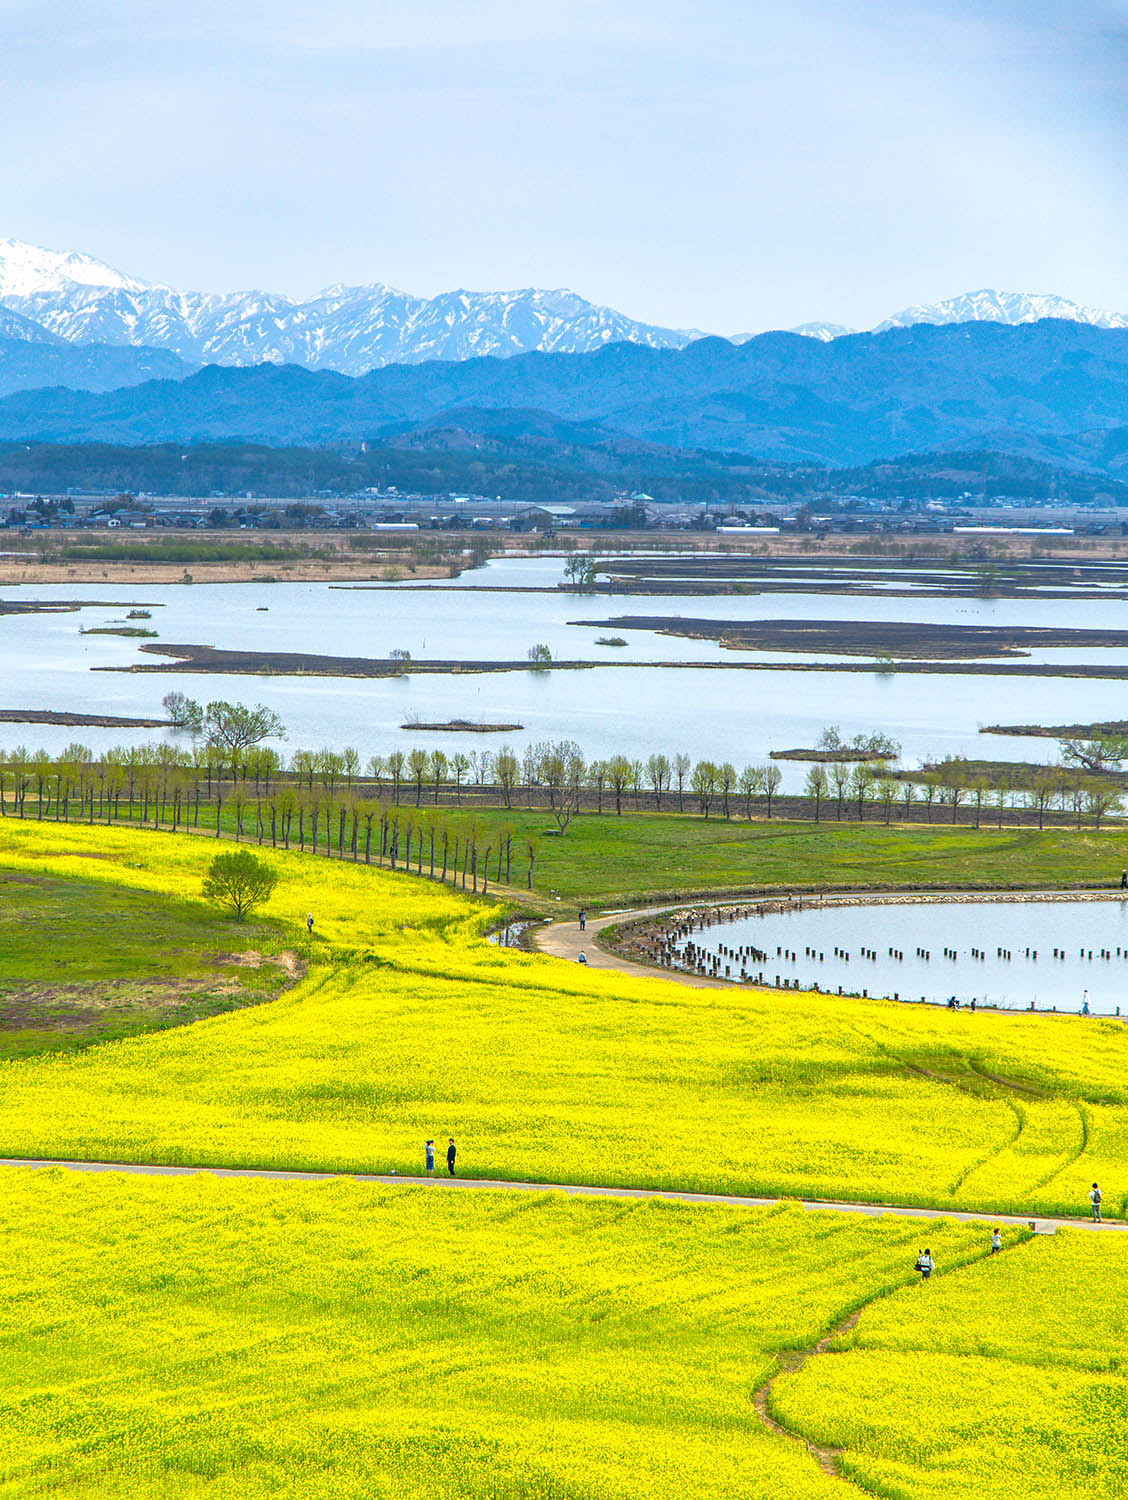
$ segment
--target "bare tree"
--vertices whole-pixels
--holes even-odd
[[[691,771],[692,762],[688,754],[680,752],[675,755],[673,762],[673,776],[676,781],[679,804],[679,812],[684,812],[684,790]]]

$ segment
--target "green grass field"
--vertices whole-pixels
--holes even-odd
[[[50,1051],[71,1051],[89,1044],[181,1024],[276,997],[293,976],[280,963],[248,961],[248,955],[277,956],[285,946],[283,930],[275,921],[250,922],[239,928],[202,904],[133,891],[107,882],[64,879],[0,866],[0,1060]]]
[[[1128,829],[996,827],[882,823],[875,815],[873,821],[796,821],[711,817],[669,812],[582,813],[560,836],[547,810],[436,806],[424,799],[419,814],[406,793],[399,804],[401,817],[421,817],[425,840],[432,819],[459,836],[472,820],[486,829],[480,848],[490,846],[489,881],[499,885],[498,834],[507,829],[512,836],[508,884],[539,907],[558,896],[571,907],[630,904],[739,893],[766,888],[869,889],[981,889],[1117,885],[1128,860]],[[253,802],[244,814],[244,843],[256,843]],[[532,893],[528,887],[528,837],[537,840]],[[228,804],[221,817],[224,832],[234,838],[235,820]],[[214,807],[205,807],[200,821],[214,830]],[[264,823],[269,844],[269,812]]]
[[[561,836],[544,835],[552,820],[541,813],[516,812],[506,816],[522,834],[541,834],[535,866],[535,890],[541,894],[555,889],[570,904],[612,904],[774,887],[873,889],[889,887],[930,888],[1048,887],[1119,883],[1121,870],[1128,861],[1128,831],[958,827],[846,822],[743,821],[670,814],[582,815]],[[528,859],[515,843],[511,879],[516,886],[524,883]],[[500,823],[501,814],[481,814],[482,818]]]

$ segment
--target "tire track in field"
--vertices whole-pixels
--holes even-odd
[[[985,1096],[958,1079],[935,1072],[900,1056],[884,1042],[853,1024],[852,1029],[880,1052],[907,1072],[961,1092],[982,1103]],[[1017,1127],[1009,1138],[990,1150],[983,1156],[968,1164],[946,1189],[949,1196],[953,1197],[971,1176],[1001,1154],[1013,1148],[1026,1128],[1026,1116],[1020,1105],[1004,1096],[999,1101],[1012,1111],[1017,1121]],[[1007,1080],[981,1072],[964,1054],[955,1054],[959,1061],[972,1073],[995,1086],[1005,1088],[1011,1087]],[[1016,1086],[1021,1092],[1026,1092],[1025,1086]]]
[[[1057,1166],[1044,1177],[1035,1183],[1029,1191],[1036,1192],[1044,1188],[1063,1172],[1080,1160],[1087,1150],[1089,1145],[1090,1123],[1088,1114],[1082,1104],[1071,1103],[1071,1107],[1077,1111],[1080,1120],[1081,1130],[1080,1145]]]

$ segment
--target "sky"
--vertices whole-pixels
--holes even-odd
[[[863,328],[903,307],[981,288],[1052,292],[1095,306],[1128,311],[1128,0],[472,0],[0,0],[0,235],[91,254],[143,279],[201,290],[263,289],[304,296],[332,283],[382,282],[428,296],[452,288],[566,287],[646,321],[731,334],[824,319]]]

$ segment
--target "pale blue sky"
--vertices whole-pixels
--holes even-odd
[[[1124,193],[1128,118],[1128,5],[1122,0],[690,0],[409,0],[184,0],[0,0],[0,234],[91,253],[147,279],[210,289],[256,286],[303,295],[331,282],[383,281],[427,295],[451,287],[564,286],[652,321],[733,333],[821,318],[864,325],[905,305],[981,287],[1052,292],[1128,311],[1128,194]]]

